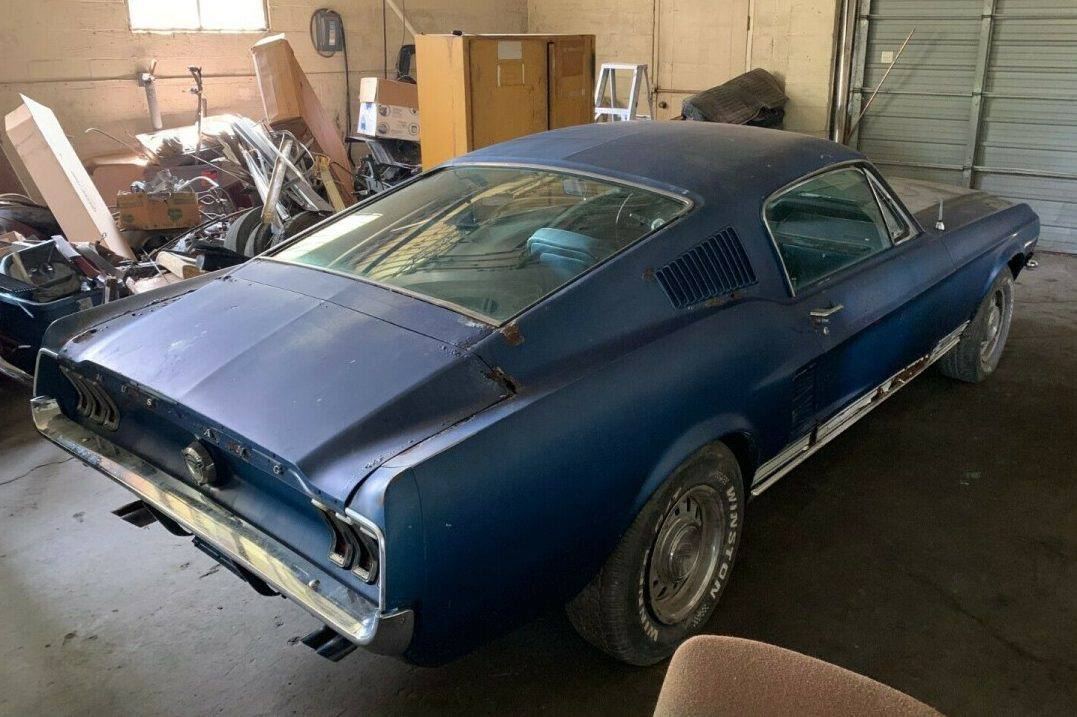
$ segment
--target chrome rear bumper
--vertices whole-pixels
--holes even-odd
[[[33,419],[39,432],[57,445],[103,473],[261,579],[345,637],[359,645],[379,654],[401,654],[410,644],[414,623],[412,610],[383,613],[379,606],[253,525],[220,506],[191,486],[81,426],[63,415],[56,400],[48,397],[37,397],[31,400]]]

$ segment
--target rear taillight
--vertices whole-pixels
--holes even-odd
[[[379,548],[377,536],[366,527],[316,501],[311,501],[318,509],[329,530],[330,538],[328,558],[333,564],[350,571],[365,582],[371,584],[376,582],[379,568]]]

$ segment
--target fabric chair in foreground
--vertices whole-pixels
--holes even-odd
[[[867,715],[891,717],[939,717],[939,712],[903,693],[866,677],[829,663],[783,648],[750,640],[721,636],[697,636],[685,642],[673,655],[653,717],[714,717],[756,715],[796,715],[800,717],[819,716]]]

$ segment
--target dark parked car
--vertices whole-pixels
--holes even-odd
[[[52,324],[39,357],[33,413],[41,433],[139,496],[128,517],[185,535],[264,594],[283,593],[327,624],[306,642],[334,659],[358,645],[428,664],[445,660],[553,604],[564,603],[584,638],[621,660],[642,665],[662,660],[687,636],[702,631],[730,577],[749,495],[757,495],[937,360],[949,377],[980,382],[998,364],[1012,316],[1014,278],[1030,259],[1039,231],[1034,212],[975,191],[885,180],[858,152],[826,141],[772,130],[703,123],[635,122],[561,129],[473,152],[342,213],[246,265],[78,313]]]

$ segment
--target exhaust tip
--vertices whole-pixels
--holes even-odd
[[[355,650],[358,646],[328,626],[324,626],[302,638],[301,642],[311,648],[319,655],[333,662],[339,661]]]

